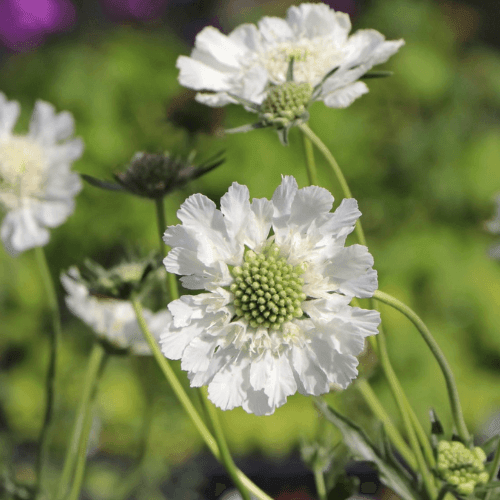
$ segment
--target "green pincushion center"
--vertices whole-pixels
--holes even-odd
[[[303,116],[312,95],[313,90],[311,85],[307,83],[286,82],[286,83],[273,87],[269,90],[268,95],[262,104],[261,109],[261,116],[263,120],[271,124],[284,125]]]
[[[304,280],[299,276],[304,272],[301,267],[287,264],[286,259],[280,256],[280,249],[274,243],[258,254],[251,250],[245,252],[243,265],[234,267],[231,272],[235,280],[229,288],[234,295],[234,303],[237,319],[245,318],[253,328],[261,327],[279,330],[282,324],[295,318],[300,318],[303,314],[301,306],[306,297],[302,290]]]

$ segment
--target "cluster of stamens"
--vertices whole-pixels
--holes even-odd
[[[275,330],[280,330],[282,324],[303,315],[301,304],[307,297],[302,291],[304,280],[300,276],[306,269],[302,266],[293,266],[287,263],[285,258],[280,256],[280,249],[273,243],[262,252],[258,254],[251,250],[246,251],[243,265],[235,267],[231,270],[234,280],[230,287],[231,292],[233,293],[237,319],[245,318],[253,328],[262,327]]]

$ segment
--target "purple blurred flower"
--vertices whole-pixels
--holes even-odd
[[[142,20],[148,20],[160,16],[163,12],[169,0],[102,0],[103,7],[109,16],[115,19],[128,19],[132,18]]]
[[[41,43],[48,34],[68,29],[74,24],[76,17],[76,9],[69,0],[1,0],[0,5],[0,43],[15,51],[23,51],[28,50]]]

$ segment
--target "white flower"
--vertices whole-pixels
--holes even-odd
[[[61,225],[74,210],[74,197],[81,189],[81,183],[78,175],[70,170],[71,163],[80,157],[83,151],[83,142],[79,139],[71,139],[74,129],[74,122],[71,114],[67,112],[56,114],[52,104],[37,100],[30,122],[28,135],[17,135],[12,133],[20,112],[20,105],[15,101],[8,101],[4,95],[0,92],[0,209],[3,207],[7,213],[1,227],[1,238],[8,252],[13,256],[33,247],[44,246],[49,240],[49,233],[47,229]]]
[[[190,196],[176,213],[183,224],[167,228],[163,240],[173,248],[164,260],[167,271],[182,275],[183,286],[189,289],[205,289],[208,293],[183,296],[168,305],[174,319],[161,336],[162,351],[169,359],[181,359],[193,387],[207,385],[210,400],[225,411],[241,405],[247,412],[259,415],[270,414],[296,392],[317,395],[328,392],[331,384],[345,388],[357,375],[357,358],[364,347],[364,337],[376,334],[380,319],[379,312],[348,306],[353,297],[370,297],[377,288],[377,273],[372,269],[373,259],[366,247],[360,245],[344,246],[347,235],[352,232],[360,213],[355,199],[344,199],[334,213],[330,213],[334,199],[327,190],[314,186],[298,189],[295,179],[287,175],[270,200],[254,199],[250,204],[248,187],[234,183],[221,200],[221,210],[217,210],[214,203],[200,193]]]
[[[128,349],[133,353],[139,355],[151,355],[151,350],[140,329],[133,307],[129,301],[94,296],[90,294],[88,288],[80,281],[80,274],[76,266],[68,269],[68,273],[61,276],[61,281],[67,293],[65,301],[69,310],[94,330],[99,337],[118,349]],[[144,317],[152,334],[158,339],[162,330],[171,322],[172,316],[168,310],[153,313],[147,309],[143,310]]]
[[[403,40],[387,41],[381,33],[370,29],[360,30],[350,36],[351,23],[348,14],[334,11],[324,4],[307,3],[288,8],[286,19],[265,16],[257,25],[243,24],[226,36],[213,27],[206,27],[196,36],[195,47],[190,57],[180,56],[176,64],[180,70],[179,81],[183,86],[201,91],[196,96],[197,100],[210,106],[220,106],[238,102],[232,95],[260,106],[266,97],[270,86],[283,84],[287,79],[287,72],[292,57],[294,61],[293,81],[299,84],[308,84],[312,87],[321,86],[321,90],[313,95],[313,100],[321,100],[331,108],[343,108],[348,106],[356,99],[369,91],[366,84],[357,80],[375,65],[385,62],[404,44]]]

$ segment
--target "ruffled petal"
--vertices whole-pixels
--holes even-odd
[[[221,199],[221,212],[223,213],[228,236],[237,241],[242,245],[246,244],[248,239],[246,234],[248,225],[253,225],[254,219],[254,214],[251,210],[249,198],[249,191],[247,186],[241,185],[234,181],[228,191]]]
[[[289,24],[286,20],[276,17],[263,17],[258,24],[258,28],[264,40],[269,44],[275,44],[286,41],[293,38],[294,34]]]
[[[298,190],[298,186],[294,177],[290,176],[282,176],[282,181],[279,187],[275,191],[271,200],[274,208],[273,221],[273,227],[276,229],[286,226],[291,210],[292,204]]]
[[[307,346],[301,347],[293,345],[289,354],[290,362],[293,368],[298,389],[301,394],[308,395],[320,395],[329,392],[329,384],[327,375],[321,368],[313,351]]]
[[[268,237],[272,222],[273,214],[274,210],[272,202],[264,198],[260,199],[253,199],[251,205],[251,211],[255,214],[254,223],[247,231],[247,235],[250,241],[250,248],[255,249],[259,247]]]
[[[330,192],[323,188],[316,186],[309,186],[298,190],[293,200],[290,210],[290,216],[288,220],[288,227],[296,226],[302,232],[316,219],[328,214],[332,208],[334,199]]]
[[[351,105],[356,99],[369,92],[367,85],[363,82],[358,81],[345,87],[327,94],[322,97],[323,102],[329,107],[334,108],[345,108]]]
[[[64,200],[49,200],[40,202],[38,201],[33,201],[32,205],[34,216],[41,225],[48,227],[56,227],[60,225],[73,213],[75,206],[74,200],[71,197]]]
[[[231,87],[228,81],[228,74],[220,71],[209,66],[203,62],[184,56],[180,56],[177,60],[176,67],[180,70],[179,79],[179,83],[184,86],[196,90],[230,91]]]
[[[359,245],[353,245],[346,248],[341,248],[332,259],[325,267],[324,272],[327,277],[329,283],[332,287],[332,291],[336,290],[351,297],[355,296],[361,298],[371,297],[378,286],[377,273],[371,268],[373,265],[373,258],[366,247]]]
[[[29,127],[29,136],[44,146],[51,146],[71,136],[74,132],[74,121],[71,113],[66,111],[56,114],[54,106],[44,101],[39,100],[35,104]]]
[[[351,27],[350,19],[347,14],[340,12],[336,12],[327,5],[323,4],[317,4],[305,3],[298,6],[294,6],[290,7],[287,13],[287,20],[290,26],[292,26],[297,37],[304,36],[311,38],[323,36],[331,36],[334,43],[338,46],[344,45]]]
[[[4,136],[10,136],[19,116],[21,110],[20,105],[17,101],[8,101],[5,95],[0,92],[0,140]]]
[[[251,52],[256,52],[260,51],[261,47],[261,35],[255,24],[248,23],[239,26],[232,31],[228,36],[230,40],[239,45],[246,48]]]
[[[40,226],[36,219],[35,215],[30,207],[23,207],[23,208],[9,212],[3,220],[0,232],[0,236],[8,253],[13,256],[15,256],[24,251],[35,247],[44,246],[48,243],[50,236],[49,231],[44,227]]]

